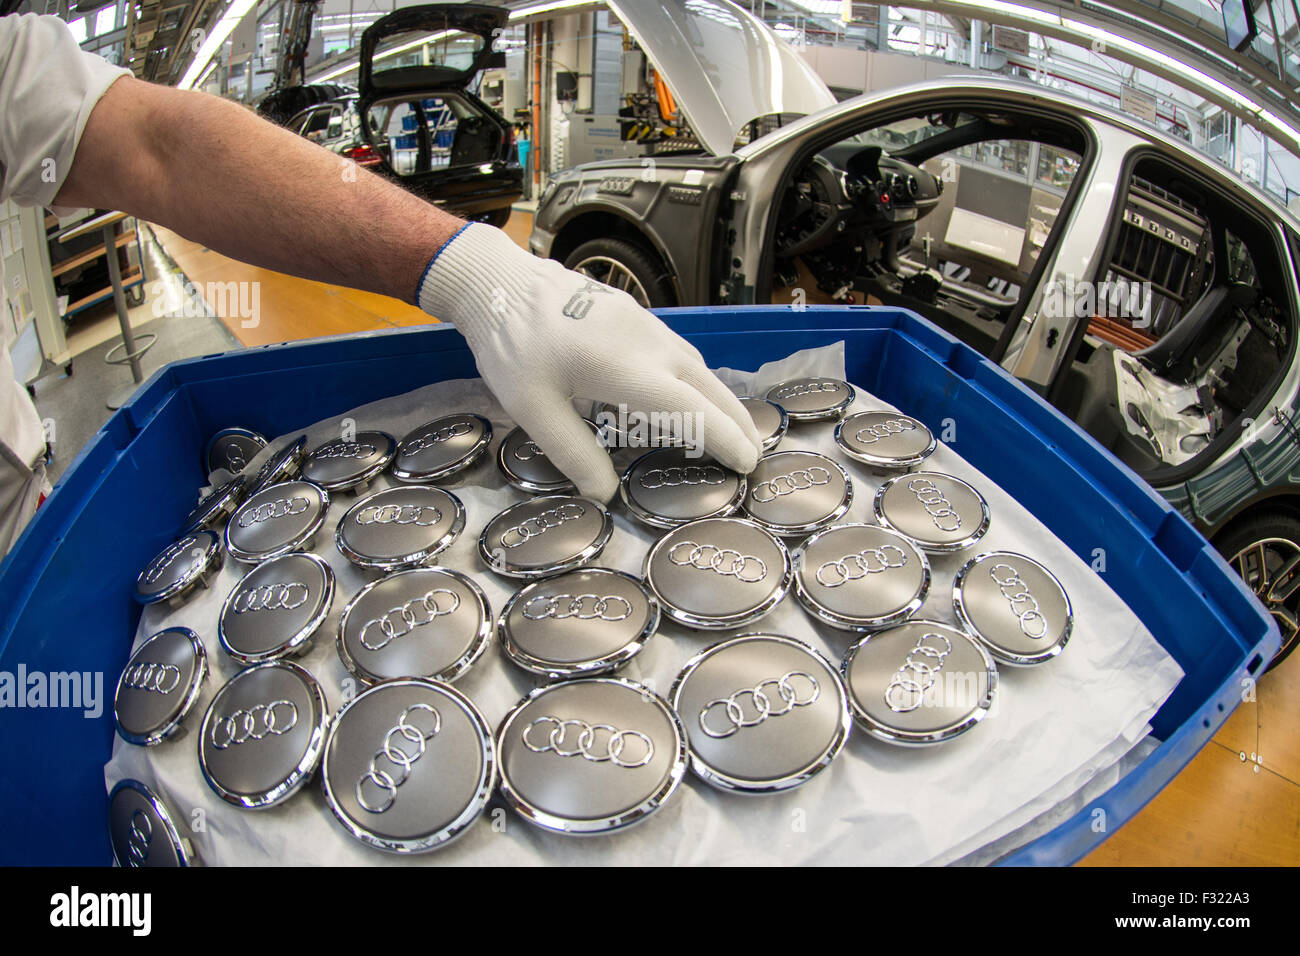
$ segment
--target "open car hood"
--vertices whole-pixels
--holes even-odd
[[[447,3],[403,7],[377,20],[363,32],[360,42],[358,88],[363,101],[369,102],[383,96],[462,89],[485,64],[492,53],[492,42],[506,22],[508,9],[471,3],[455,4]],[[431,47],[427,63],[410,62],[422,58],[419,50],[427,44]]]
[[[762,21],[728,0],[608,0],[608,6],[618,15],[664,79],[677,104],[703,146],[716,156],[732,153],[739,129],[756,117],[782,113],[808,114],[835,104],[834,96],[809,65]]]

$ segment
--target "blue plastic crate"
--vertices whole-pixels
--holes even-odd
[[[938,429],[946,417],[960,422],[954,449],[1019,500],[1086,562],[1099,545],[1108,553],[1105,578],[1187,673],[1152,722],[1160,747],[1116,786],[1084,810],[1008,858],[1011,863],[1070,863],[1105,839],[1091,828],[1093,808],[1105,809],[1111,833],[1163,788],[1223,723],[1240,698],[1243,680],[1256,677],[1281,643],[1276,625],[1211,546],[1168,504],[1055,410],[975,352],[911,313],[894,309],[861,307],[743,308],[661,311],[666,321],[697,346],[711,365],[750,369],[794,351],[844,341],[849,379]],[[234,422],[276,436],[361,405],[444,379],[475,376],[474,360],[458,331],[435,326],[251,349],[172,364],[154,375],[88,444],[0,569],[0,671],[102,671],[108,697],[129,652],[140,611],[130,597],[139,568],[173,539],[204,480],[200,454],[211,433]],[[0,709],[0,818],[6,822],[0,861],[7,864],[109,863],[104,767],[114,738],[110,712],[93,720],[72,709]]]

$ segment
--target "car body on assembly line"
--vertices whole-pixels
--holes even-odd
[[[492,40],[506,23],[507,9],[474,4],[436,4],[402,8],[375,21],[361,35],[358,89],[330,84],[289,87],[269,94],[257,107],[262,115],[342,156],[389,178],[414,194],[463,217],[503,225],[522,192],[523,179],[509,123],[467,88],[492,54]],[[421,54],[411,41],[437,36],[434,63],[413,63]]]
[[[1296,645],[1300,579],[1300,364],[1296,360],[1300,223],[1275,199],[1239,180],[1180,140],[1071,95],[1003,77],[959,76],[834,103],[828,89],[761,22],[722,0],[653,4],[676,11],[674,29],[656,28],[626,0],[611,2],[667,81],[703,148],[695,154],[589,163],[551,177],[535,218],[530,248],[628,292],[648,306],[824,301],[883,303],[912,309],[993,360],[1076,422],[1182,511],[1220,550],[1279,622],[1284,642],[1278,661]],[[746,96],[725,96],[709,80],[767,70]],[[745,126],[764,116],[779,117],[779,128],[744,145],[736,143]],[[689,30],[700,42],[683,45],[672,40]]]

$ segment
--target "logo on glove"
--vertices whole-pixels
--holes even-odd
[[[613,290],[603,284],[592,280],[586,280],[582,287],[574,292],[562,309],[562,314],[572,319],[579,320],[586,318],[595,303],[594,293],[608,293]]]

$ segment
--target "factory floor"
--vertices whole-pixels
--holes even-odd
[[[1300,859],[1300,682],[1300,653],[1260,679],[1255,700],[1242,703],[1203,751],[1145,808],[1083,861],[1083,865],[1221,866],[1228,865],[1297,865]],[[163,229],[154,227],[161,269],[174,279],[182,276],[201,288],[208,282],[260,282],[260,319],[254,324],[236,313],[219,317],[224,327],[208,331],[198,341],[219,343],[223,337],[247,346],[290,340],[422,324],[430,320],[420,310],[396,300],[278,274],[234,261]],[[117,328],[111,309],[70,333],[70,339],[101,350]],[[516,210],[505,231],[525,249],[532,218],[528,211]]]

